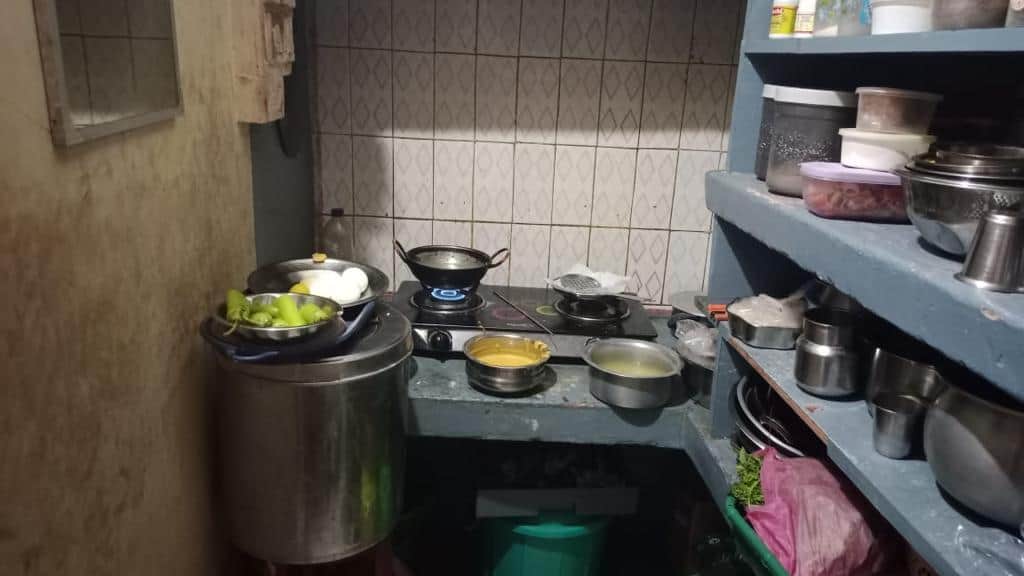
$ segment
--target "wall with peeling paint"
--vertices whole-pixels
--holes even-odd
[[[221,549],[210,506],[207,367],[196,326],[228,285],[240,285],[255,262],[248,130],[233,120],[230,77],[228,2],[174,1],[185,114],[173,121],[64,150],[52,147],[31,0],[10,0],[0,10],[0,137],[0,297],[4,303],[0,364],[0,575],[216,574]]]

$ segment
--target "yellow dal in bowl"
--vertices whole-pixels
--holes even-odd
[[[546,344],[536,340],[503,336],[493,336],[482,338],[468,346],[465,351],[468,356],[482,364],[497,368],[518,368],[530,366],[545,362],[550,358],[550,350]]]

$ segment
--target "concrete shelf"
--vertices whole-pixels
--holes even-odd
[[[1024,53],[1024,28],[990,28],[901,34],[795,39],[749,39],[743,43],[743,51],[748,55],[795,54],[811,55],[824,54],[887,54],[910,53]]]

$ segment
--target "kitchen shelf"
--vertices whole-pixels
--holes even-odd
[[[743,52],[749,55],[783,55],[798,54],[807,55],[830,54],[889,54],[912,53],[1005,53],[1024,52],[1024,28],[990,28],[886,35],[792,39],[750,39],[743,42]]]
[[[958,536],[990,542],[1000,529],[985,527],[955,508],[940,491],[928,464],[922,460],[892,460],[874,452],[872,440],[872,421],[862,400],[844,401],[830,401],[807,394],[797,386],[794,376],[795,351],[757,349],[731,337],[727,341],[750,365],[825,442],[828,456],[847,477],[923,558],[941,575],[978,574],[978,567],[973,565],[957,543]]]
[[[908,224],[884,224],[822,219],[808,212],[800,199],[769,194],[765,185],[749,174],[714,172],[707,175],[706,198],[709,210],[770,248],[786,255],[797,265],[827,281],[859,301],[870,310],[976,372],[1016,398],[1024,400],[1024,354],[1020,353],[1024,334],[1024,295],[995,293],[980,290],[953,279],[961,264],[928,251],[921,245],[915,228]]]

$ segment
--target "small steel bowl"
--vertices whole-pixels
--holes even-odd
[[[500,394],[513,394],[524,393],[538,387],[543,381],[542,377],[547,363],[551,355],[548,345],[536,339],[514,334],[481,334],[470,339],[463,345],[463,351],[467,359],[466,370],[472,384],[483,390]],[[520,358],[529,363],[519,366],[503,366],[488,360],[488,354],[509,354]]]
[[[624,408],[649,409],[664,406],[671,398],[673,385],[681,384],[682,361],[675,351],[657,343],[647,341],[621,338],[594,340],[584,350],[583,359],[590,367],[590,392],[598,399],[610,405]],[[650,375],[641,376],[628,373],[620,368],[628,365],[644,365],[652,368]]]
[[[233,333],[245,339],[283,342],[295,340],[309,336],[330,325],[332,318],[323,321],[296,327],[258,327],[239,322]],[[252,304],[268,304],[281,295],[286,294],[294,298],[298,308],[309,302],[315,303],[318,307],[329,306],[338,314],[340,306],[332,300],[318,296],[306,294],[273,292],[247,295]],[[227,332],[235,324],[226,318],[226,303],[219,305],[213,317],[215,322],[224,328],[223,332]]]

